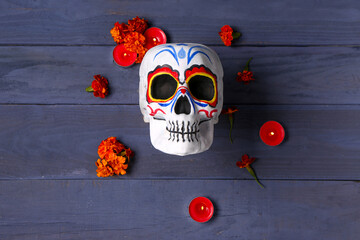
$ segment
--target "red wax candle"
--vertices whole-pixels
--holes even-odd
[[[193,199],[190,204],[189,207],[189,213],[192,219],[198,222],[206,222],[210,220],[213,215],[214,211],[214,207],[212,203],[208,198],[204,197],[198,197],[194,199]]]
[[[145,48],[149,49],[153,47],[161,44],[165,44],[167,41],[167,39],[165,34],[161,29],[154,27],[150,27],[152,28],[148,28],[145,32],[144,35],[146,39]]]
[[[281,124],[275,121],[269,121],[264,124],[263,125],[260,130],[260,137],[262,141],[266,144],[270,146],[276,146],[280,144],[283,140],[285,136],[285,131]]]
[[[123,67],[128,67],[134,64],[137,58],[137,53],[131,52],[127,50],[126,49],[123,43],[115,47],[113,51],[113,58],[115,62],[119,65]]]

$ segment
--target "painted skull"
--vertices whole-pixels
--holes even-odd
[[[213,141],[214,124],[218,122],[218,117],[222,109],[223,101],[223,69],[218,56],[213,50],[203,45],[202,44],[169,44],[161,45],[151,48],[146,54],[140,67],[139,99],[139,103],[145,122],[150,122],[150,138],[152,143],[155,148],[166,153],[171,154],[184,156],[185,155],[199,153],[209,149]]]

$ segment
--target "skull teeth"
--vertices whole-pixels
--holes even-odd
[[[197,122],[195,122],[191,124],[190,121],[181,121],[180,124],[178,120],[174,121],[168,121],[168,125],[166,129],[169,133],[169,139],[167,140],[175,141],[180,142],[178,141],[187,142],[185,141],[191,142],[198,141],[197,134],[199,131]]]

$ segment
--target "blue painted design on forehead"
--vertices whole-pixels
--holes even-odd
[[[182,48],[181,48],[178,53],[178,57],[181,59],[185,58],[186,54],[184,49]]]
[[[188,52],[188,59],[187,64],[189,64],[194,57],[198,54],[202,54],[206,56],[210,62],[211,64],[212,62],[209,56],[204,52],[199,50],[194,52],[191,54],[192,49],[197,48],[208,50],[208,49],[202,46],[194,46],[190,48]]]
[[[164,52],[168,52],[173,56],[179,66],[179,63],[176,51],[174,47],[170,45],[166,45],[162,47],[165,48],[171,48],[169,49],[164,49],[160,51],[154,56],[153,61],[154,61],[157,56],[161,53]]]
[[[175,44],[178,46],[189,46],[186,44],[178,43],[180,44]]]

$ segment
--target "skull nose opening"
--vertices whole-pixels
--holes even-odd
[[[178,114],[182,114],[182,113],[187,115],[190,114],[191,110],[191,106],[189,101],[187,97],[185,96],[180,96],[177,101],[175,105],[175,113]]]

